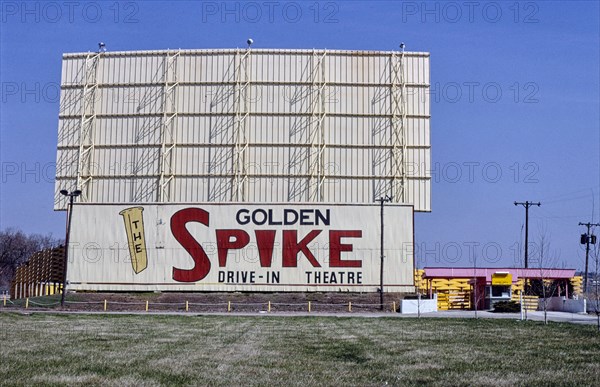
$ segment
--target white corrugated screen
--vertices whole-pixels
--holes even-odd
[[[303,50],[194,50],[187,51],[111,52],[64,55],[58,137],[55,209],[64,209],[66,203],[59,190],[80,188],[84,192],[81,201],[93,203],[153,202],[181,203],[194,202],[300,202],[369,203],[386,194],[394,196],[394,202],[413,204],[416,211],[430,211],[430,138],[429,53]]]

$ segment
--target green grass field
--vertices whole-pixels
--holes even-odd
[[[0,385],[237,385],[277,385],[296,386],[329,385],[531,385],[600,385],[600,338],[594,327],[569,324],[552,324],[545,326],[539,323],[504,320],[319,317],[171,316],[20,314],[0,313]]]

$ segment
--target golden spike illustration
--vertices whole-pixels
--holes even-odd
[[[143,207],[132,207],[121,211],[119,214],[123,216],[123,218],[127,235],[128,243],[132,266],[135,273],[138,274],[142,271],[147,268],[147,254],[144,230],[143,215]]]

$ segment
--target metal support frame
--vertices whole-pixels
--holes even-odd
[[[313,63],[312,68],[312,85],[311,96],[312,96],[310,109],[311,115],[309,139],[310,143],[309,164],[309,200],[312,201],[320,202],[325,200],[324,184],[326,179],[325,160],[326,143],[325,132],[326,104],[326,96],[327,86],[325,68],[326,51],[320,55],[314,50],[312,58]]]
[[[235,87],[234,96],[234,106],[235,112],[234,133],[233,137],[235,144],[234,143],[233,185],[232,200],[242,202],[247,200],[248,182],[248,150],[249,146],[248,133],[248,124],[250,112],[251,96],[251,84],[250,80],[251,66],[250,56],[251,52],[250,46],[243,52],[237,49],[236,56]]]
[[[176,52],[168,52],[164,60],[164,82],[162,104],[161,145],[160,171],[159,188],[159,202],[169,202],[173,197],[173,183],[175,173],[174,156],[176,144],[176,140],[175,136],[177,121],[177,87],[178,83],[177,72],[177,60],[180,54],[180,50]]]
[[[406,184],[406,155],[407,151],[406,130],[406,85],[404,73],[404,51],[402,50],[399,56],[395,53],[392,53],[391,70],[391,111],[392,161],[390,174],[391,176],[391,194],[395,202],[405,202]]]
[[[428,62],[411,59],[420,56],[409,52],[375,53],[372,60],[367,61],[371,74],[353,78],[342,74],[331,78],[332,63],[344,65],[352,54],[315,50],[289,54],[276,52],[273,71],[292,74],[288,79],[277,74],[256,78],[257,72],[269,71],[264,50],[254,51],[244,48],[216,53],[220,61],[210,65],[216,70],[201,68],[203,76],[183,77],[182,69],[197,65],[195,60],[188,61],[189,52],[174,50],[155,52],[141,60],[134,53],[124,61],[112,61],[113,53],[91,53],[67,57],[61,104],[57,166],[57,178],[62,187],[82,189],[81,202],[125,200],[132,202],[235,201],[263,200],[299,202],[323,202],[329,200],[362,200],[366,197],[392,196],[395,203],[413,200],[411,186],[427,188],[429,177],[410,173],[409,157],[414,153],[428,163],[428,144],[410,143],[413,123],[425,122],[424,130],[428,130],[428,115],[408,110],[411,90],[430,87],[420,77],[413,79],[408,72],[413,64],[425,68]],[[355,119],[361,131],[366,124],[371,129],[370,138],[330,142],[330,122],[342,123]],[[352,110],[352,101],[341,101],[332,111],[336,91],[354,90],[354,87],[372,97],[369,109]],[[285,131],[270,139],[253,138],[254,124],[259,121],[277,122]],[[185,118],[186,123],[205,122],[208,127],[207,141],[201,140],[204,135],[194,134],[181,139],[178,129]],[[143,79],[131,74],[103,79],[104,72],[139,61]],[[109,120],[117,120],[127,132],[127,140],[122,142],[120,132],[98,137],[98,130]],[[205,168],[198,159],[181,170],[179,153],[193,154],[189,149],[197,149],[209,162]],[[258,110],[252,104],[261,97],[266,97],[286,95],[274,105],[274,109]],[[136,105],[103,109],[110,91]],[[330,161],[341,162],[350,155],[358,155],[360,168],[343,166],[334,172],[329,166]],[[184,87],[194,91],[189,98],[202,99],[204,106],[177,103]],[[263,159],[279,163],[275,169],[256,167]],[[55,209],[65,209],[65,200],[55,193]],[[177,192],[179,184],[195,191],[187,195]],[[120,168],[106,167],[109,157],[114,157]],[[352,190],[330,189],[339,184]],[[94,190],[100,180],[104,192]],[[272,103],[264,98],[261,103]]]
[[[94,157],[96,114],[95,108],[96,96],[96,92],[98,88],[97,78],[98,66],[102,53],[88,53],[84,63],[83,86],[83,94],[81,100],[81,114],[79,130],[80,134],[79,138],[78,167],[76,188],[82,190],[82,201],[86,202],[89,201],[89,190],[93,177],[93,155]]]

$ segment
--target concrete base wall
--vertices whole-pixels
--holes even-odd
[[[547,300],[547,310],[552,311],[558,311],[572,313],[586,313],[586,300],[582,298],[583,299],[568,299],[564,297],[553,297],[548,299]],[[539,310],[543,310],[543,304],[544,300],[540,298],[539,303]]]
[[[437,303],[437,296],[435,294],[433,299],[423,299],[419,300],[415,299],[405,299],[401,301],[400,308],[400,313],[405,314],[413,314],[424,313],[438,312]]]
[[[597,310],[597,305],[595,300],[589,300],[587,303],[587,312],[590,313],[595,314]]]

